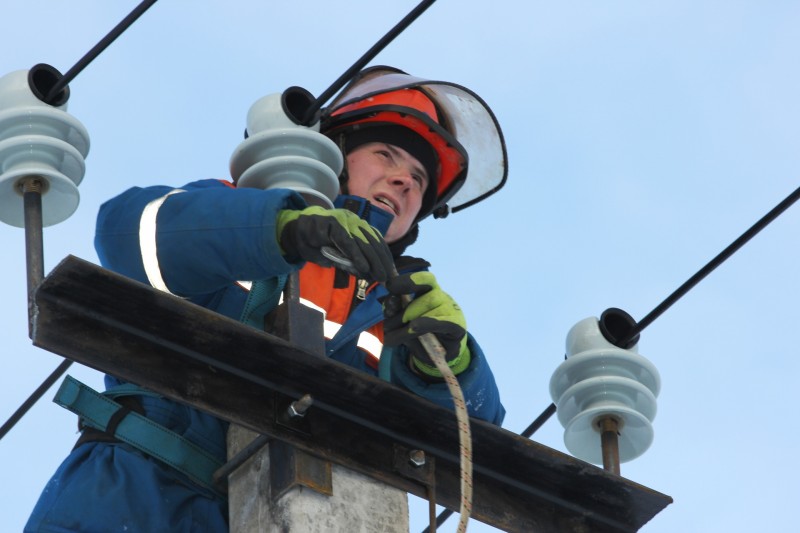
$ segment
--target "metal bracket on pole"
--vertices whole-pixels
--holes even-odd
[[[284,339],[305,350],[321,357],[325,357],[325,347],[323,331],[324,318],[321,312],[301,303],[299,299],[299,274],[295,272],[288,277],[284,293],[284,301],[265,317],[264,331],[271,334]]]
[[[270,463],[270,479],[271,497],[274,502],[295,487],[303,486],[330,497],[333,493],[332,474],[332,466],[330,462],[321,459],[283,441],[275,440],[269,445]]]
[[[317,492],[329,496],[333,494],[331,462],[312,455],[283,441],[275,440],[269,444],[271,498],[274,502],[293,488],[299,486],[304,486]],[[271,313],[265,318],[265,330],[321,357],[325,356],[325,348],[323,330],[324,318],[321,312],[301,303],[299,299],[299,274],[295,272],[289,276],[284,293],[284,301]],[[276,411],[276,423],[297,431],[308,433],[305,413],[314,401],[307,393],[305,396]],[[282,403],[277,399],[276,404]]]
[[[330,462],[309,456],[299,460],[294,459],[303,452],[295,453],[286,449],[289,445],[276,441],[271,442],[268,436],[258,435],[214,474],[215,483],[220,487],[225,486],[229,475],[269,444],[271,487],[279,486],[281,495],[297,484],[301,484],[324,494],[330,495],[332,490]],[[297,272],[289,276],[284,292],[284,301],[264,318],[264,331],[284,339],[310,352],[324,356],[323,316],[320,312],[299,302],[299,282]],[[307,424],[304,418],[305,413],[314,402],[310,394],[294,401],[284,395],[279,398],[276,392],[275,404],[286,404],[286,408],[275,410],[275,423],[296,431],[308,433]],[[327,482],[319,472],[327,472]]]

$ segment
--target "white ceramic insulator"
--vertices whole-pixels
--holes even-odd
[[[247,116],[248,137],[235,150],[230,161],[231,176],[238,186],[264,189],[283,188],[295,190],[303,196],[310,205],[318,205],[330,208],[339,192],[338,177],[343,167],[343,158],[340,150],[333,141],[319,132],[319,124],[308,127],[295,124],[284,112],[281,103],[281,93],[264,96],[252,105]]]
[[[89,150],[89,138],[87,130],[79,121],[66,112],[66,103],[59,107],[50,106],[37,98],[28,86],[28,70],[13,71],[0,79],[0,220],[13,226],[24,227],[24,204],[22,194],[22,183],[29,177],[37,177],[42,184],[42,225],[49,226],[62,222],[74,213],[79,203],[78,187],[85,173],[85,159]]]
[[[656,399],[660,390],[660,376],[654,365],[636,351],[637,346],[626,350],[609,343],[600,331],[598,319],[591,317],[578,322],[568,333],[566,347],[567,358],[555,371],[550,381],[550,394],[557,407],[558,418],[565,430],[564,441],[567,448],[575,457],[594,464],[603,464],[600,423],[604,418],[611,417],[618,422],[619,459],[621,463],[632,460],[644,453],[652,443],[654,435],[652,425],[656,412]]]

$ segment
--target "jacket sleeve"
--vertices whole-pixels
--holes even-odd
[[[501,425],[505,415],[505,410],[500,401],[499,392],[491,370],[480,347],[472,336],[468,334],[468,344],[471,354],[471,361],[469,367],[457,376],[470,415],[497,425]],[[390,356],[391,372],[391,382],[400,385],[414,393],[447,408],[454,409],[453,399],[447,386],[444,382],[428,383],[410,370],[407,350],[401,346],[389,349],[386,355]]]
[[[216,180],[202,180],[177,189],[161,186],[130,189],[102,205],[97,219],[95,247],[103,266],[139,281],[153,285],[153,275],[160,276],[169,291],[180,296],[189,297],[214,292],[236,281],[252,281],[285,274],[297,268],[284,260],[277,242],[275,224],[278,211],[287,208],[301,208],[306,205],[299,195],[288,190],[237,189]]]

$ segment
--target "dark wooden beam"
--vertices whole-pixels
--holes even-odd
[[[50,273],[36,291],[33,344],[101,371],[112,374],[261,433],[274,437],[425,498],[425,486],[435,479],[436,502],[457,511],[459,503],[459,468],[457,426],[453,413],[397,387],[333,361],[313,355],[285,341],[74,257],[67,257]],[[672,501],[670,497],[485,422],[472,420],[475,485],[473,517],[507,531],[636,531]],[[290,402],[308,393],[315,400],[305,417],[295,420],[285,415]],[[402,459],[413,450],[423,450],[431,461],[417,468]]]

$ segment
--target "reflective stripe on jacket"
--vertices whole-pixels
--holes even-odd
[[[178,188],[163,187],[133,188],[104,204],[99,214],[95,242],[103,266],[145,283],[157,282],[172,293],[232,318],[239,320],[247,295],[239,281],[260,280],[287,275],[298,267],[284,260],[276,238],[275,222],[279,210],[289,208],[299,209],[305,205],[299,195],[287,190],[236,189],[230,183],[204,179]],[[301,295],[326,311],[326,318],[339,329],[326,343],[327,354],[332,358],[375,375],[376,355],[368,356],[358,347],[381,341],[382,308],[379,299],[387,293],[382,285],[371,287],[356,307],[345,313],[347,296],[338,295],[327,303],[324,293],[338,286],[353,290],[356,281],[348,275],[346,283],[336,279],[335,270],[306,265],[301,272]],[[459,377],[467,403],[474,408],[470,415],[500,424],[504,413],[492,374],[477,344],[470,337],[470,349],[473,361],[467,371]],[[449,392],[443,383],[425,383],[401,363],[406,356],[402,348],[393,350],[391,381],[442,405],[450,405]],[[361,200],[361,206],[368,218],[384,213]],[[336,203],[352,209],[353,197],[339,197]],[[302,287],[321,285],[310,292]],[[360,335],[364,332],[374,335],[374,339]]]
[[[300,270],[300,292],[301,302],[322,312],[324,316],[324,335],[327,341],[332,341],[339,334],[354,308],[367,299],[367,294],[376,286],[368,287],[364,280],[358,280],[353,276],[333,268],[327,268],[314,264],[308,263]],[[377,370],[383,344],[383,328],[379,322],[359,333],[356,343],[357,348],[363,351],[365,356],[364,363],[372,369]]]
[[[341,331],[352,309],[364,300],[370,288],[365,280],[358,280],[353,276],[332,268],[326,268],[308,262],[300,271],[300,289],[301,303],[320,311],[324,317],[324,327],[323,334],[326,340],[331,341]],[[159,290],[173,294],[164,281],[158,255],[157,235],[158,231],[158,215],[166,200],[172,195],[186,192],[182,189],[174,189],[151,201],[144,207],[139,223],[139,245],[142,264],[149,284]],[[359,333],[356,347],[365,353],[364,363],[373,370],[377,370],[381,352],[383,348],[383,327],[377,323]],[[250,289],[251,281],[238,281],[239,285],[246,290]],[[347,203],[357,201],[350,198]]]
[[[276,216],[281,209],[300,209],[306,205],[298,194],[285,190],[238,189],[217,180],[202,180],[177,188],[159,186],[130,189],[100,206],[94,244],[102,266],[237,320],[241,317],[248,294],[243,281],[278,279],[299,268],[285,260],[276,239]],[[124,444],[90,442],[77,447],[62,464],[45,489],[26,527],[26,531],[104,530],[214,532],[226,531],[226,504],[170,468]],[[306,265],[301,271],[301,296],[326,311],[331,337],[326,343],[326,354],[333,359],[375,375],[383,315],[380,298],[387,294],[382,284],[369,288],[364,298],[346,312],[347,291],[359,290],[351,276],[337,286],[335,270]],[[227,423],[202,411],[156,396],[140,396],[145,416],[224,460]],[[494,378],[477,343],[470,337],[471,364],[459,379],[471,415],[499,425],[504,414]],[[390,381],[440,405],[453,406],[445,383],[425,383],[409,369],[406,350],[382,348],[380,359],[390,362]],[[122,384],[115,376],[105,376],[107,389]],[[304,293],[303,285],[322,283],[323,288]]]

